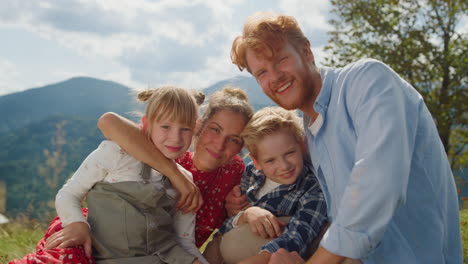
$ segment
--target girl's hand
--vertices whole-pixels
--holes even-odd
[[[177,209],[187,213],[192,211],[194,213],[200,209],[203,204],[203,199],[201,194],[198,188],[192,181],[189,175],[187,175],[188,171],[182,169],[180,175],[175,178],[169,178],[172,184],[180,193],[180,197],[176,205]]]
[[[225,208],[229,217],[235,215],[249,206],[246,196],[241,194],[241,190],[239,185],[236,185],[228,194],[226,197],[225,202]]]
[[[253,233],[265,239],[270,239],[278,237],[282,234],[282,229],[287,225],[276,217],[269,211],[259,207],[251,207],[245,210],[242,216],[249,225]]]
[[[65,248],[74,246],[83,245],[85,252],[87,257],[91,257],[91,251],[92,253],[91,244],[91,237],[89,227],[87,223],[81,222],[75,222],[66,226],[66,227],[50,236],[46,241],[44,249],[47,250],[54,248]]]

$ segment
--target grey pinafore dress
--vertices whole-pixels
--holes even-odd
[[[151,168],[143,163],[142,176],[142,181],[130,181],[113,183],[99,182],[90,190],[86,197],[88,205],[88,221],[91,228],[93,251],[93,256],[98,264],[124,264],[137,263],[142,264],[151,263],[155,264],[162,263],[191,263],[196,259],[177,243],[173,223],[174,207],[175,201],[167,196],[164,190],[158,189],[148,181]],[[166,184],[170,184],[166,179]]]

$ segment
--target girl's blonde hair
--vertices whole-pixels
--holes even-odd
[[[299,144],[304,144],[304,130],[301,122],[295,111],[289,111],[279,107],[265,107],[255,113],[250,121],[243,130],[241,136],[247,149],[254,158],[256,158],[258,153],[257,143],[266,136],[279,132],[277,131],[285,131],[290,134],[293,135]]]
[[[241,114],[244,118],[246,124],[252,117],[254,112],[252,107],[248,101],[248,97],[244,90],[234,87],[226,87],[219,91],[216,92],[211,95],[207,104],[203,106],[203,114],[200,119],[202,125],[198,135],[203,128],[205,127],[206,121],[210,119],[213,115],[220,111],[227,110]]]
[[[192,128],[194,127],[198,116],[198,105],[204,101],[204,97],[203,93],[194,90],[190,90],[172,86],[164,86],[159,88],[146,90],[138,93],[137,98],[141,101],[147,102],[145,113],[149,125],[147,129],[147,134],[150,134],[153,122],[158,122],[164,119],[168,119],[172,121],[176,121]]]
[[[305,46],[310,48],[310,43],[303,33],[294,17],[290,16],[282,15],[270,12],[258,12],[247,19],[244,26],[242,35],[235,38],[232,45],[231,54],[231,59],[233,63],[237,65],[240,70],[246,69],[251,72],[246,60],[246,52],[249,48],[253,50],[257,56],[264,57],[270,59],[274,56],[277,49],[282,47],[287,42],[291,43],[298,52]]]

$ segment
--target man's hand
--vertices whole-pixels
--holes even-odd
[[[198,187],[194,184],[190,178],[186,173],[190,173],[185,170],[181,170],[181,175],[183,176],[177,177],[168,177],[172,184],[180,193],[180,197],[176,205],[177,209],[187,213],[192,211],[194,213],[200,209],[203,204],[203,199]]]
[[[235,215],[249,206],[246,196],[241,194],[241,190],[239,185],[236,185],[228,194],[226,197],[225,202],[225,208],[229,217]]]
[[[54,248],[65,248],[74,246],[83,245],[85,251],[86,257],[91,257],[91,251],[92,253],[91,244],[91,237],[89,227],[87,223],[81,222],[75,222],[68,225],[63,229],[55,233],[47,239],[45,245],[44,249],[47,250]]]
[[[269,264],[300,264],[305,263],[305,262],[296,251],[290,252],[282,248],[281,248],[276,251],[276,252],[272,254],[268,263]]]
[[[259,207],[251,207],[245,210],[245,211],[239,220],[239,225],[243,223],[248,223],[253,233],[265,239],[270,239],[278,237],[282,234],[282,230],[286,224],[280,220],[276,217],[269,211]]]

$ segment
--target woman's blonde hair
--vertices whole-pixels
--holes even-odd
[[[244,118],[246,123],[252,118],[253,112],[253,107],[249,104],[247,95],[244,90],[234,87],[226,87],[219,91],[213,93],[210,97],[207,104],[202,107],[203,113],[200,119],[202,124],[199,132],[205,127],[206,121],[210,119],[213,115],[223,110],[227,110],[241,114]]]
[[[202,103],[204,99],[203,93],[194,90],[190,90],[172,86],[165,86],[153,89],[149,89],[138,93],[137,97],[140,101],[147,102],[145,113],[149,125],[146,132],[150,135],[153,122],[158,122],[164,119],[168,119],[172,121],[176,121],[192,128],[194,127],[198,116],[198,105]]]
[[[243,34],[235,38],[232,45],[231,54],[231,59],[233,63],[237,65],[240,70],[246,69],[251,72],[246,60],[246,52],[249,48],[253,50],[257,56],[263,56],[269,59],[273,57],[277,49],[282,47],[287,42],[291,43],[299,52],[306,44],[306,47],[310,48],[310,43],[303,33],[294,17],[268,12],[258,12],[248,18],[244,25]]]
[[[295,111],[289,111],[279,107],[265,107],[255,113],[250,121],[243,130],[241,136],[247,149],[254,158],[256,158],[258,153],[257,145],[259,141],[268,135],[270,135],[282,130],[294,136],[298,143],[302,145],[304,142],[304,130],[301,122]]]

